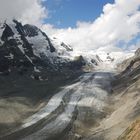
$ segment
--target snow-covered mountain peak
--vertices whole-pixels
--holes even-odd
[[[32,50],[34,55],[38,57],[42,57],[46,56],[50,58],[49,59],[56,57],[61,57],[58,52],[60,52],[56,50],[59,48],[59,47],[55,48],[54,46],[58,46],[54,44],[53,45],[50,39],[45,33],[35,26],[27,24],[25,25],[23,25],[19,22],[15,20],[12,21],[14,22],[6,23],[1,24],[0,29],[0,41],[2,46],[6,40],[7,41],[15,40],[16,43],[18,43],[18,47],[24,55],[25,54],[27,53],[27,44],[30,46],[30,50]],[[70,48],[70,47],[66,45],[64,43],[60,45],[59,45],[61,48],[62,45],[68,48]],[[24,45],[25,43],[26,41],[26,45]],[[69,51],[68,49],[65,51]],[[28,48],[29,50],[29,46]]]
[[[46,69],[49,69],[49,71],[57,70],[61,67],[65,65],[70,61],[69,59],[65,57],[66,53],[68,56],[70,49],[72,52],[72,49],[64,43],[59,44],[55,44],[46,34],[37,27],[29,24],[23,25],[19,22],[16,20],[12,20],[14,21],[7,21],[3,23],[0,24],[0,72],[10,71],[10,72],[17,67],[17,69],[24,69],[31,66],[33,70],[36,69],[43,67]],[[65,48],[65,53],[59,53],[62,47]]]
[[[63,56],[64,58],[73,59],[72,55],[71,54],[73,53],[73,49],[70,45],[65,43],[61,40],[55,37],[53,37],[52,36],[51,41],[53,45],[56,49],[57,52],[59,56]]]
[[[23,25],[19,22],[16,20],[11,21],[13,22],[6,22],[0,25],[0,63],[1,68],[0,72],[6,71],[10,71],[10,72],[16,67],[18,67],[23,70],[24,69],[30,66],[31,66],[33,71],[38,73],[37,71],[41,72],[44,67],[48,70],[51,71],[55,70],[56,71],[61,71],[64,67],[68,70],[69,69],[79,69],[84,66],[84,68],[92,70],[91,69],[102,63],[102,59],[100,57],[97,53],[81,51],[76,51],[68,44],[55,37],[51,38],[50,38],[41,30],[37,27],[33,25],[28,25],[30,24]]]

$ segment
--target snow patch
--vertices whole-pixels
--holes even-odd
[[[40,73],[41,72],[38,68],[34,66],[34,72]]]

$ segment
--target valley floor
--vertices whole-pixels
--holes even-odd
[[[64,140],[114,140],[118,138],[137,117],[140,114],[137,114],[137,110],[139,110],[139,104],[140,98],[135,90],[133,86],[126,90],[130,90],[125,95],[122,91],[120,92],[113,87],[112,86],[115,79],[115,72],[113,69],[109,72],[109,64],[105,64],[101,66],[103,67],[97,68],[95,72],[86,73],[79,77],[79,79],[74,83],[68,86],[65,86],[63,90],[54,95],[49,101],[46,106],[45,106],[32,116],[23,121],[21,127],[14,131],[10,134],[1,138],[1,139],[12,140],[59,140],[57,139]]]

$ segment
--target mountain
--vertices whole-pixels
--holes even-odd
[[[68,45],[63,42],[57,41],[56,43],[55,39],[51,39],[43,32],[38,28],[36,26],[30,25],[29,24],[23,25],[19,22],[15,20],[12,21],[12,22],[0,24],[0,74],[3,75],[8,75],[12,73],[15,73],[21,75],[28,74],[28,76],[34,79],[39,80],[51,79],[53,75],[61,75],[64,77],[69,77],[73,75],[73,71],[77,70],[79,72],[83,70],[79,69],[84,65],[84,62],[79,59],[77,60],[71,59],[70,52],[74,50]]]
[[[71,72],[77,70],[75,69],[80,70],[84,65],[88,64],[95,66],[101,61],[99,57],[99,56],[96,55],[91,57],[90,60],[86,56],[82,56],[82,54],[74,55],[72,47],[56,38],[55,37],[51,39],[45,33],[35,26],[27,24],[23,25],[19,22],[16,20],[11,21],[13,22],[6,22],[2,24],[0,24],[0,74],[3,75],[7,75],[11,73],[16,71],[18,73],[22,75],[30,71],[30,75],[36,79],[46,79],[49,74],[59,73],[60,74],[64,72],[62,71],[67,71]]]
[[[108,66],[108,61],[101,64],[99,71],[94,73],[94,78],[90,81],[91,87],[88,85],[93,91],[91,93],[89,89],[84,88],[84,91],[87,91],[85,96],[89,93],[96,94],[96,88],[91,88],[95,86],[94,83],[102,83],[101,85],[103,85],[102,90],[106,89],[105,86],[107,84],[107,86],[111,90],[107,90],[107,98],[104,98],[102,103],[100,102],[95,103],[98,95],[100,94],[100,98],[105,94],[101,91],[95,96],[85,97],[83,99],[83,104],[78,106],[78,116],[74,122],[73,130],[69,134],[70,139],[75,140],[77,139],[88,140],[139,140],[140,138],[139,132],[140,128],[140,72],[140,49],[138,49],[133,56],[123,61],[119,61],[119,63],[116,67],[115,66],[113,72],[111,68],[112,62]],[[106,105],[101,109],[95,107],[97,105]],[[68,135],[65,136],[64,140],[67,140]],[[102,57],[106,58],[106,54]],[[108,80],[110,76],[111,80]],[[107,82],[111,82],[108,85]],[[95,81],[97,77],[97,82]],[[91,101],[93,97],[93,101],[89,102]]]
[[[90,56],[90,59],[85,55],[79,53],[75,55],[75,51],[73,50],[71,46],[56,38],[50,38],[41,30],[37,26],[27,24],[23,25],[16,20],[12,21],[5,21],[5,23],[0,23],[0,86],[0,107],[1,105],[0,114],[1,114],[0,121],[0,134],[5,134],[12,131],[15,127],[21,123],[21,120],[23,120],[37,111],[46,104],[49,99],[57,92],[61,90],[66,85],[74,82],[80,75],[84,73],[84,67],[96,67],[101,61],[98,55],[94,55]]]
[[[88,52],[84,51],[80,52],[74,50],[71,45],[68,44],[55,37],[49,37],[41,30],[37,27],[29,24],[23,25],[16,20],[10,21],[12,22],[6,21],[0,24],[0,107],[0,139],[5,140],[18,139],[16,140],[23,139],[28,140],[32,139],[36,140],[40,139],[41,140],[47,139],[74,140],[80,139],[85,140],[95,140],[99,139],[108,140],[117,140],[130,139],[137,140],[139,138],[140,98],[139,94],[140,86],[140,48],[136,51],[134,56],[123,52],[113,52],[109,53],[92,51]]]

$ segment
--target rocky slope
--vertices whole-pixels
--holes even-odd
[[[113,82],[112,83],[112,93],[110,97],[111,98],[111,102],[112,110],[109,115],[100,122],[100,126],[92,130],[93,132],[90,133],[91,136],[85,138],[86,140],[90,139],[92,140],[96,139],[109,140],[132,140],[138,140],[140,139],[139,132],[139,120],[138,122],[140,115],[140,78],[140,49],[138,49],[133,57],[129,58],[125,60],[116,67],[117,69],[117,73]]]
[[[140,120],[137,120],[131,124],[126,130],[118,139],[119,140],[139,140],[140,138]]]
[[[115,93],[121,93],[121,98],[124,98],[125,101],[124,101],[126,105],[129,104],[131,105],[132,110],[128,110],[131,108],[127,107],[126,109],[128,114],[127,113],[126,120],[123,122],[127,124],[126,127],[127,129],[121,135],[118,139],[119,140],[126,140],[124,139],[131,140],[136,140],[140,139],[139,130],[139,124],[140,110],[139,106],[140,100],[140,63],[140,49],[137,49],[134,56],[126,60],[125,61],[118,65],[119,70],[122,69],[121,73],[115,77],[118,79],[114,82],[114,87]]]
[[[69,134],[69,139],[72,140],[82,139],[85,140],[119,140],[128,139],[138,140],[140,139],[139,134],[139,128],[140,108],[140,75],[139,54],[139,49],[138,49],[133,57],[119,64],[119,66],[124,68],[124,70],[120,71],[116,70],[114,78],[111,82],[111,92],[108,92],[107,100],[105,102],[106,106],[105,106],[104,110],[101,111],[102,113],[97,117],[96,118],[97,112],[91,113],[91,110],[95,107],[89,106],[82,106],[79,114],[80,114],[74,124],[72,131]],[[82,112],[86,112],[84,109],[85,108],[90,110],[86,115]],[[103,112],[103,117],[99,119],[99,116],[101,117]],[[67,136],[63,139],[65,140],[68,136]],[[107,66],[107,64],[105,68],[104,66],[104,71]],[[82,115],[82,120],[81,118]]]

